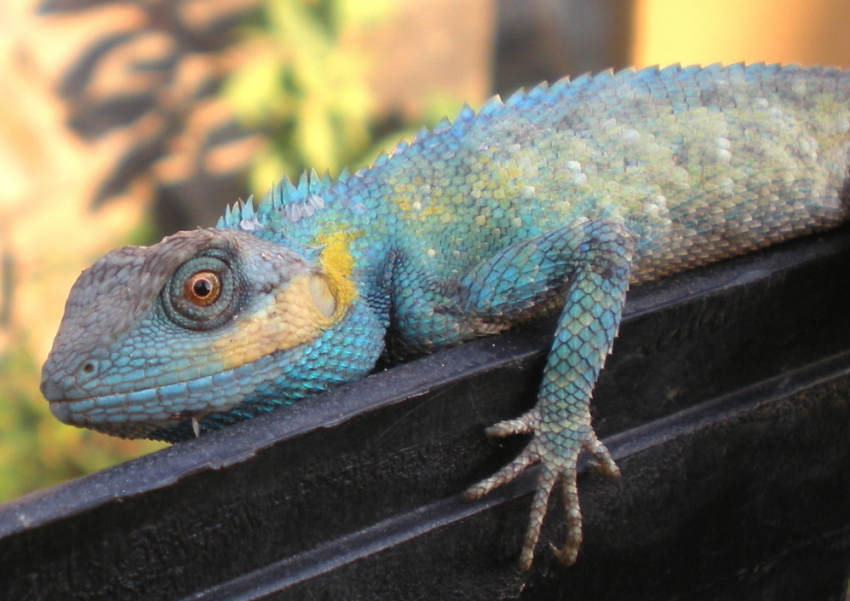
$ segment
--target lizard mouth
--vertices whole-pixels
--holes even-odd
[[[279,356],[283,353],[300,359],[304,352],[303,346],[267,355],[255,361],[194,379],[137,390],[69,399],[64,396],[61,391],[45,390],[51,413],[63,423],[128,438],[150,438],[172,442],[197,436],[197,426],[202,431],[212,430],[288,403],[310,394],[320,392],[323,388],[300,386],[296,394],[286,386],[287,374],[282,372],[280,365],[287,362]],[[296,360],[291,363],[296,371],[302,364]]]
[[[71,401],[50,401],[49,408],[54,417],[66,424],[97,431],[107,434],[127,438],[150,438],[152,433],[176,423],[173,418],[169,420],[148,419],[140,414],[138,418],[130,420],[126,415],[122,416],[116,413],[108,414],[96,407],[97,399],[91,398]]]
[[[252,368],[248,365],[191,380],[138,390],[76,399],[55,398],[49,399],[50,411],[57,419],[66,424],[94,429],[109,433],[127,436],[145,436],[148,432],[192,418],[200,418],[212,412],[226,412],[241,401],[247,392],[245,373]]]
[[[49,404],[50,410],[54,417],[63,423],[67,424],[71,423],[71,413],[66,402],[52,401]]]

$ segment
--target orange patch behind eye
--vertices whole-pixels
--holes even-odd
[[[320,274],[311,273],[299,275],[292,279],[286,287],[278,291],[266,306],[250,315],[243,315],[213,343],[214,353],[219,357],[223,369],[230,369],[253,361],[278,350],[286,350],[311,341],[320,336],[323,331],[336,324],[344,314],[347,306],[338,302],[327,278]]]

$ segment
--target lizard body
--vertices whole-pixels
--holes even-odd
[[[151,247],[117,249],[83,272],[71,292],[56,341],[43,370],[42,389],[55,415],[64,422],[122,436],[180,440],[306,397],[367,374],[382,355],[398,361],[508,328],[544,313],[560,315],[535,408],[524,416],[492,426],[489,435],[534,434],[517,460],[466,493],[477,497],[508,481],[534,462],[542,465],[520,564],[529,568],[551,492],[559,482],[567,510],[568,542],[556,553],[565,564],[574,562],[582,537],[575,464],[583,449],[594,455],[601,471],[616,476],[618,469],[592,430],[589,405],[595,381],[615,338],[629,284],[649,280],[840,224],[848,216],[848,154],[850,150],[850,73],[834,69],[750,65],[714,66],[606,73],[517,93],[504,103],[494,98],[477,113],[466,107],[453,123],[445,121],[359,172],[332,180],[312,174],[294,185],[285,179],[255,209],[249,201],[228,209],[216,228],[178,233]]]

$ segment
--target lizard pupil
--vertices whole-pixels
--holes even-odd
[[[212,292],[212,288],[207,280],[199,280],[194,283],[193,291],[196,295],[200,297],[205,297]]]
[[[215,272],[204,270],[193,274],[184,282],[184,291],[186,299],[198,306],[207,306],[213,303],[219,298],[221,291],[221,281],[219,276]]]

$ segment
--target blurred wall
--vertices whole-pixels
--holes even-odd
[[[635,4],[632,62],[638,66],[675,64],[696,64],[751,62],[772,62],[850,66],[850,37],[847,32],[850,21],[850,2],[842,0],[639,0]]]

